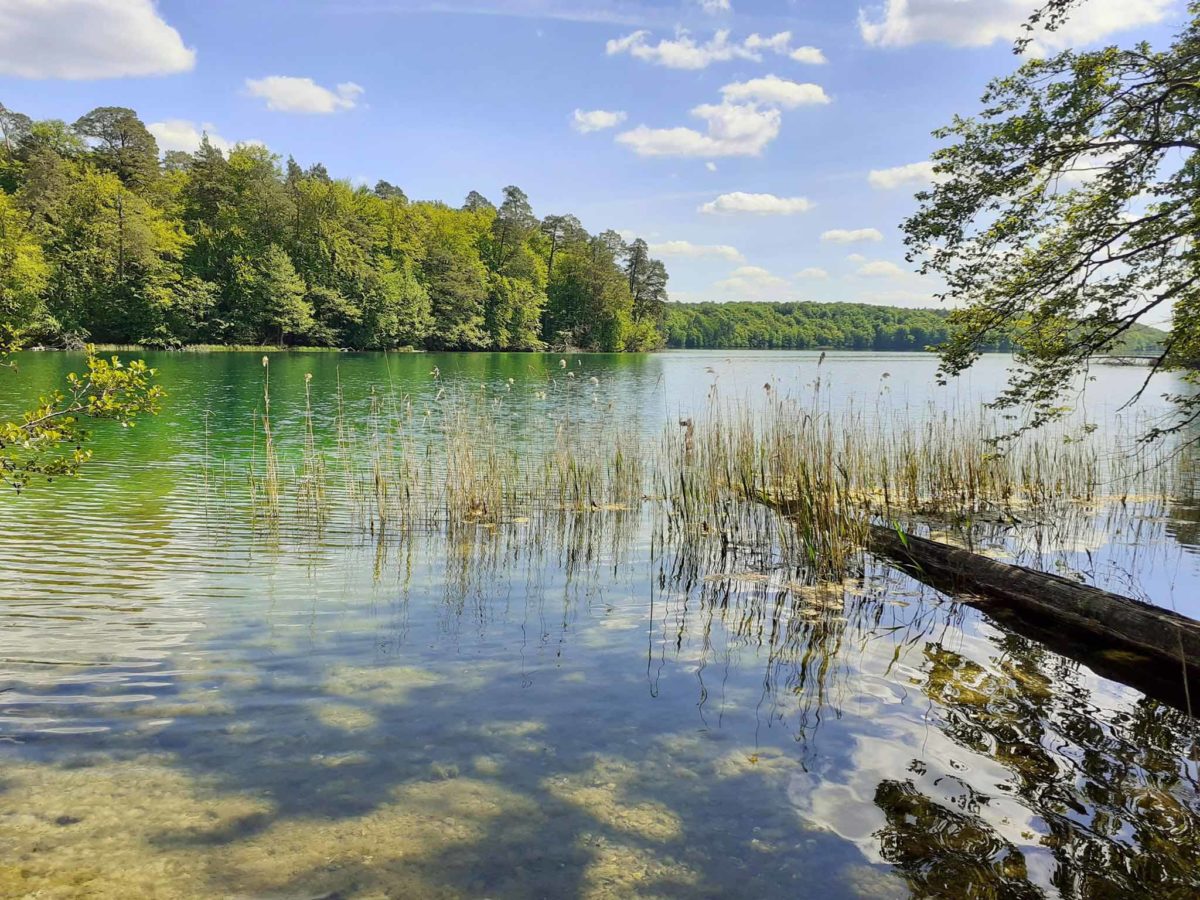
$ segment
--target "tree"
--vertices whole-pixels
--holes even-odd
[[[404,191],[400,188],[382,179],[378,180],[373,190],[374,194],[381,199],[388,200],[396,199],[406,204],[408,199]]]
[[[42,151],[47,151],[67,160],[87,151],[87,146],[82,137],[63,121],[55,119],[32,122],[26,133],[17,141],[16,148],[17,158],[23,161]]]
[[[1063,400],[1093,357],[1114,348],[1140,322],[1171,317],[1165,350],[1154,369],[1191,367],[1200,357],[1200,210],[1200,139],[1196,127],[1200,105],[1200,3],[1189,4],[1187,25],[1164,51],[1146,45],[1082,52],[1070,51],[1024,63],[1015,74],[992,82],[983,97],[984,110],[975,118],[959,118],[935,134],[951,143],[934,154],[935,186],[919,195],[921,207],[905,224],[910,259],[946,281],[944,296],[964,305],[950,315],[954,333],[941,350],[943,374],[957,375],[972,365],[983,347],[1008,330],[1020,347],[1019,366],[994,405],[1008,411],[1030,404],[1033,415],[1013,432],[1042,424],[1065,412]],[[1147,438],[1178,431],[1200,417],[1200,394],[1176,396],[1178,416],[1148,433]],[[1058,27],[1076,2],[1055,0],[1038,13],[1030,27]]]
[[[548,288],[549,298],[544,316],[543,333],[546,340],[556,346],[571,346],[604,351],[620,351],[626,349],[626,341],[632,326],[632,303],[627,278],[620,265],[625,243],[616,232],[608,231],[597,236],[565,245],[558,256],[554,277]]]
[[[533,213],[528,197],[520,188],[510,185],[504,189],[504,200],[492,220],[490,250],[489,254],[491,267],[497,272],[504,273],[509,262],[537,227],[538,223]]]
[[[477,212],[485,210],[495,211],[496,207],[487,198],[477,191],[473,190],[468,193],[461,210],[468,212]]]
[[[638,238],[626,247],[626,260],[625,271],[628,279],[630,294],[633,300],[633,315],[636,322],[649,321],[655,323],[661,318],[667,295],[666,289],[667,273],[663,262],[650,258],[648,245],[643,239]]]
[[[464,216],[446,207],[435,205],[425,209],[424,247],[420,275],[432,305],[433,326],[428,341],[438,349],[478,349],[486,346],[488,342],[484,325],[484,305],[488,295],[487,270],[479,254],[479,248],[490,212],[483,210]]]
[[[540,350],[544,345],[540,338],[542,308],[545,298],[544,291],[535,283],[526,279],[510,277],[493,273],[489,279],[489,293],[485,316],[485,326],[495,349],[514,350]]]
[[[261,336],[273,338],[282,346],[288,336],[304,336],[313,328],[312,309],[306,299],[305,285],[285,251],[277,245],[270,245],[262,257],[252,263],[246,259],[242,261],[246,294],[251,297],[257,310]]]
[[[362,315],[359,327],[348,334],[351,346],[367,349],[393,349],[399,347],[416,347],[422,345],[429,335],[433,320],[429,295],[412,273],[406,270],[384,266],[378,271],[373,271],[366,281],[362,304]]]
[[[587,234],[580,222],[574,215],[548,215],[541,224],[540,231],[548,241],[547,266],[547,279],[553,278],[554,262],[558,249],[565,244],[572,243],[577,243],[587,238]]]
[[[14,156],[17,148],[28,135],[32,126],[32,120],[28,116],[8,109],[0,102],[0,145],[3,149],[5,156]]]
[[[189,243],[180,223],[120,181],[116,174],[87,167],[81,173],[69,174],[62,197],[49,213],[54,219],[45,248],[53,269],[47,294],[48,309],[65,330],[117,342],[161,342],[164,313],[173,300],[173,290],[181,275],[179,264]]]
[[[18,150],[23,141],[27,139],[33,121],[27,116],[7,109],[0,103],[0,190],[14,191],[19,183],[20,171],[20,162],[18,158]]]
[[[158,147],[154,138],[133,110],[121,107],[101,107],[93,110],[75,122],[74,131],[82,137],[96,141],[92,154],[100,166],[116,173],[125,184],[144,187],[152,182],[158,173]]]
[[[28,217],[6,193],[0,191],[0,349],[17,344],[27,332],[36,330],[45,313],[42,298],[42,294],[49,280],[49,270],[36,235],[28,228]]]

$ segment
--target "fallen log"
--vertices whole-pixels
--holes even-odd
[[[871,525],[867,549],[876,556],[888,559],[914,578],[969,605],[979,608],[1017,634],[1039,641],[1053,651],[1088,666],[1102,676],[1130,686],[1191,714],[1200,713],[1200,622],[1172,611],[1056,575],[992,559],[968,550],[908,534],[895,527]],[[759,496],[759,501],[788,515],[787,503]]]
[[[998,561],[973,552],[909,534],[892,527],[872,525],[867,548],[876,555],[890,559],[919,580],[983,610],[1014,631],[1041,642],[1054,651],[1082,663],[1103,676],[1128,685],[1192,714],[1200,709],[1200,622],[1169,610],[1053,574]]]

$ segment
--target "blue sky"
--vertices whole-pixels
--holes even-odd
[[[936,287],[907,271],[898,226],[927,178],[932,129],[976,108],[986,81],[1015,67],[1010,43],[1034,0],[638,0],[0,0],[0,103],[38,118],[74,119],[99,104],[134,107],[168,149],[191,149],[201,128],[229,143],[254,139],[305,164],[322,161],[334,176],[399,184],[412,197],[458,203],[473,188],[494,199],[508,183],[524,188],[539,215],[574,211],[591,231],[610,227],[646,238],[668,264],[674,299],[813,299],[927,305]],[[1090,0],[1066,31],[1046,39],[1043,48],[1169,37],[1183,16],[1183,0]]]

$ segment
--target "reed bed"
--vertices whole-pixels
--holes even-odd
[[[818,380],[804,398],[779,397],[766,385],[766,402],[728,402],[713,394],[704,414],[655,429],[602,405],[595,388],[572,375],[514,389],[513,383],[437,392],[420,398],[377,389],[352,409],[338,383],[332,402],[323,405],[306,376],[299,434],[283,437],[272,421],[268,360],[264,359],[263,406],[257,414],[251,490],[256,517],[276,530],[294,507],[298,520],[324,528],[333,520],[373,532],[494,528],[512,524],[561,528],[561,514],[570,512],[627,514],[651,509],[668,533],[686,540],[716,540],[723,546],[777,545],[789,563],[820,578],[838,578],[861,569],[868,528],[875,523],[1019,522],[1051,515],[1055,507],[1168,496],[1177,474],[1167,463],[1167,447],[1131,453],[1132,441],[1097,438],[1067,427],[1030,433],[1001,448],[991,438],[1004,429],[980,409],[830,408]],[[783,526],[762,500],[786,507],[790,520]]]

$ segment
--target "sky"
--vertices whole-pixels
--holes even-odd
[[[220,146],[254,140],[304,165],[323,162],[332,175],[367,184],[386,178],[413,198],[459,204],[471,189],[498,201],[505,185],[516,184],[528,194],[538,215],[574,212],[593,233],[608,228],[645,238],[671,271],[670,296],[677,300],[829,300],[929,307],[939,287],[906,264],[899,225],[930,178],[931,132],[958,114],[973,114],[987,81],[1017,67],[1011,45],[1035,0],[561,0],[0,0],[0,104],[35,117],[74,120],[98,105],[135,108],[165,149],[193,150],[203,130]],[[1170,38],[1184,17],[1184,0],[1088,0],[1065,30],[1038,39],[1032,52]]]

